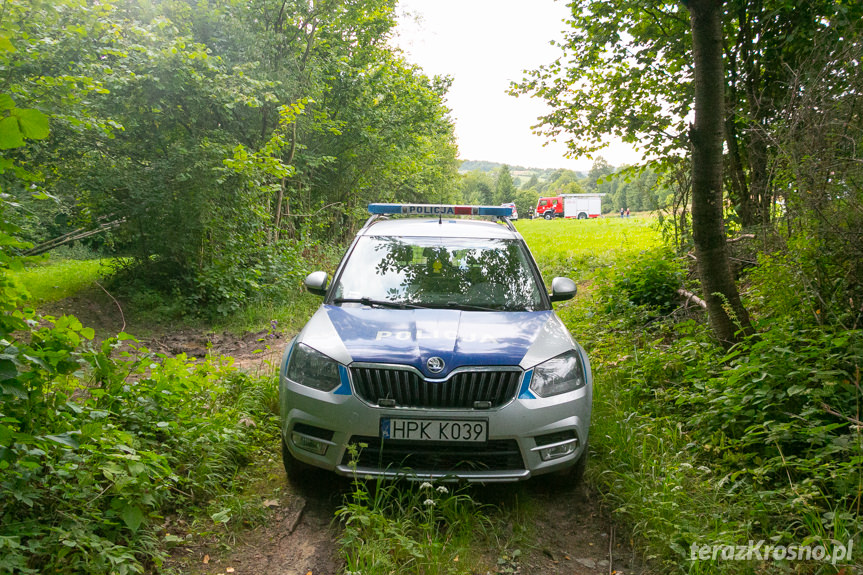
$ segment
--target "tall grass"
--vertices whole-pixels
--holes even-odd
[[[467,488],[454,485],[411,482],[366,481],[356,477],[350,499],[336,512],[344,529],[340,542],[348,573],[408,573],[420,575],[466,575],[474,573],[485,564],[481,551],[494,529],[487,513],[488,506],[476,502],[468,493]]]
[[[89,260],[49,260],[31,265],[22,271],[14,272],[10,274],[16,281],[26,289],[30,296],[29,302],[34,305],[52,302],[72,296],[92,286],[95,282],[109,273],[111,259],[91,259]]]

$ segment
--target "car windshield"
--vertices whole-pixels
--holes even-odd
[[[400,304],[411,306],[506,311],[544,309],[544,302],[525,249],[518,240],[498,239],[366,236],[359,239],[347,261],[333,293],[335,303],[355,301],[359,303]]]

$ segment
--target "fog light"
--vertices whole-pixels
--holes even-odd
[[[573,441],[562,445],[541,449],[540,454],[542,460],[547,461],[559,458],[571,454],[575,451],[577,443]]]
[[[328,445],[324,442],[315,438],[295,432],[293,432],[291,438],[293,443],[296,447],[319,455],[323,455],[326,453]]]

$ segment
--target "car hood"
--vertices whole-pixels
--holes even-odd
[[[520,366],[525,369],[574,347],[573,339],[553,311],[519,312],[485,312],[439,309],[394,310],[369,307],[322,305],[297,339],[344,364],[357,363],[380,363],[409,365],[419,369],[427,378],[444,378],[454,369],[464,366]],[[442,358],[445,368],[437,373],[430,372],[426,362],[433,357]]]

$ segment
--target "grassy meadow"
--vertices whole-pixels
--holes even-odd
[[[516,221],[516,227],[525,239],[539,266],[545,282],[550,285],[550,279],[557,276],[565,276],[577,281],[589,279],[597,268],[613,265],[616,261],[638,256],[639,252],[661,245],[661,238],[655,227],[655,219],[648,216],[637,216],[628,218],[610,217],[589,220],[559,219],[547,221],[543,219],[523,220]]]
[[[35,263],[20,271],[12,271],[10,275],[29,293],[29,304],[36,305],[52,302],[66,298],[94,285],[94,283],[109,273],[111,259],[89,259],[85,260],[63,259],[57,260],[51,259]]]

